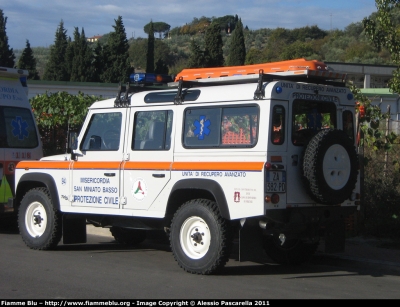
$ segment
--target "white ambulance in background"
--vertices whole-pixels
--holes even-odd
[[[0,214],[9,213],[14,212],[14,187],[15,167],[18,162],[22,160],[38,160],[43,156],[42,145],[39,133],[33,113],[28,98],[28,92],[27,81],[28,71],[19,69],[0,67]]]

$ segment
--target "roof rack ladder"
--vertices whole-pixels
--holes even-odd
[[[263,85],[263,79],[264,73],[263,69],[260,69],[259,71],[259,75],[257,88],[254,94],[254,100],[261,100],[265,95]]]
[[[124,97],[123,98],[121,102],[123,107],[128,107],[130,104],[130,100],[128,96],[130,92],[130,84],[128,81],[126,84]]]
[[[178,81],[178,88],[177,93],[174,99],[174,104],[178,105],[181,104],[182,104],[183,100],[182,90],[183,84],[183,79],[181,76]]]
[[[130,87],[130,82],[126,83],[126,86],[124,86],[120,83],[119,83],[117,96],[114,102],[114,106],[117,107],[128,107],[130,104],[130,100],[128,96],[131,88]],[[124,93],[123,98],[121,98],[122,93]]]

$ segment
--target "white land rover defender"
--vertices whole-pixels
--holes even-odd
[[[307,61],[267,74],[257,66],[257,74],[190,80],[182,74],[170,89],[144,91],[134,84],[121,86],[116,98],[95,102],[91,107],[71,154],[47,157],[37,161],[22,161],[16,168],[16,194],[19,207],[19,227],[22,238],[28,247],[41,250],[54,249],[62,238],[64,244],[86,242],[86,223],[109,228],[116,241],[129,244],[137,244],[145,240],[147,232],[153,229],[164,229],[168,235],[173,256],[184,271],[200,274],[210,274],[222,269],[230,257],[234,239],[239,240],[239,259],[243,260],[252,253],[260,253],[262,247],[270,258],[281,264],[299,264],[311,258],[322,237],[328,252],[343,251],[345,243],[345,218],[356,211],[359,203],[358,157],[355,146],[355,102],[351,93],[344,85],[345,75],[329,71],[322,62]],[[141,82],[143,76],[136,75],[133,82]]]

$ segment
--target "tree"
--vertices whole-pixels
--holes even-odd
[[[21,69],[25,69],[29,71],[28,79],[34,80],[38,80],[40,79],[38,73],[36,69],[36,60],[34,56],[33,57],[33,52],[30,46],[29,40],[26,40],[26,46],[21,55],[18,61],[17,67]]]
[[[219,67],[224,66],[223,48],[220,25],[216,23],[212,23],[206,31],[205,38],[205,52],[204,50],[205,58],[205,63],[204,67]]]
[[[376,6],[378,10],[376,15],[368,18],[364,18],[363,24],[366,34],[377,48],[385,48],[390,52],[393,63],[399,67],[393,72],[393,77],[389,82],[389,87],[392,92],[396,93],[400,93],[400,24],[397,19],[400,9],[400,0],[376,0]]]
[[[159,33],[159,37],[160,39],[162,38],[162,34],[164,34],[164,38],[169,31],[171,27],[170,25],[164,22],[150,22],[144,26],[144,32],[147,34],[149,34],[151,25],[153,26],[153,32]]]
[[[92,65],[93,71],[92,81],[95,82],[100,82],[101,80],[101,76],[104,69],[108,65],[108,58],[104,57],[103,56],[103,48],[102,44],[98,41],[97,41],[93,50],[93,61]]]
[[[104,71],[101,76],[101,82],[116,83],[122,82],[124,83],[128,81],[131,73],[133,72],[129,59],[129,52],[128,54],[129,47],[127,38],[121,15],[115,20],[114,31],[115,32],[111,32],[106,44],[103,48],[102,54],[102,58],[107,61]]]
[[[246,57],[246,59],[245,64],[248,65],[262,63],[262,55],[259,49],[253,48],[252,48],[247,52]]]
[[[56,31],[54,44],[50,48],[50,57],[48,62],[42,79],[52,81],[69,81],[70,77],[68,71],[69,70],[68,65],[66,61],[66,53],[68,45],[67,35],[66,34],[67,30],[64,29],[64,24],[62,19]]]
[[[168,66],[161,58],[159,59],[158,59],[155,65],[155,68],[154,73],[161,74],[168,74],[169,72]]]
[[[13,52],[13,49],[9,47],[8,41],[8,37],[6,33],[6,29],[7,17],[4,17],[3,11],[4,10],[0,9],[0,66],[9,67],[13,68],[14,66],[15,56]]]
[[[76,26],[75,28],[74,35],[74,41],[70,44],[72,51],[73,56],[71,66],[71,74],[70,81],[84,82],[88,82],[93,81],[93,70],[94,70],[92,65],[93,61],[93,53],[91,48],[90,48],[85,35],[83,27],[80,35],[79,30]]]
[[[312,47],[312,43],[310,42],[305,42],[297,41],[293,43],[284,47],[281,54],[281,60],[290,60],[300,58],[305,58],[313,54],[314,51]]]
[[[190,46],[190,55],[188,63],[188,68],[201,68],[206,66],[204,66],[205,64],[204,53],[201,49],[200,47],[194,39],[192,39]]]
[[[227,63],[228,66],[235,66],[244,65],[246,57],[246,51],[243,30],[243,25],[241,21],[241,19],[239,19],[236,26],[235,30],[233,31]]]
[[[220,29],[225,31],[225,33],[232,33],[236,28],[238,20],[238,15],[232,16],[234,15],[224,15],[226,16],[215,18],[213,18],[213,23],[217,23],[220,27]]]
[[[150,26],[149,30],[147,47],[146,60],[146,72],[151,73],[155,72],[154,71],[154,37],[153,24],[154,23],[150,22]]]
[[[136,69],[145,70],[147,63],[147,57],[148,39],[143,38],[139,38],[132,41],[129,48],[129,53],[131,61]],[[168,66],[173,64],[172,53],[168,44],[163,40],[154,40],[154,58],[156,62],[161,61]]]

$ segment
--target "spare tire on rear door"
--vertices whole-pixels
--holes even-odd
[[[321,131],[310,140],[305,150],[302,166],[304,181],[307,190],[312,198],[319,203],[330,205],[336,205],[341,203],[348,199],[356,185],[358,173],[358,156],[355,150],[354,142],[350,139],[344,131],[338,130],[327,129]]]

